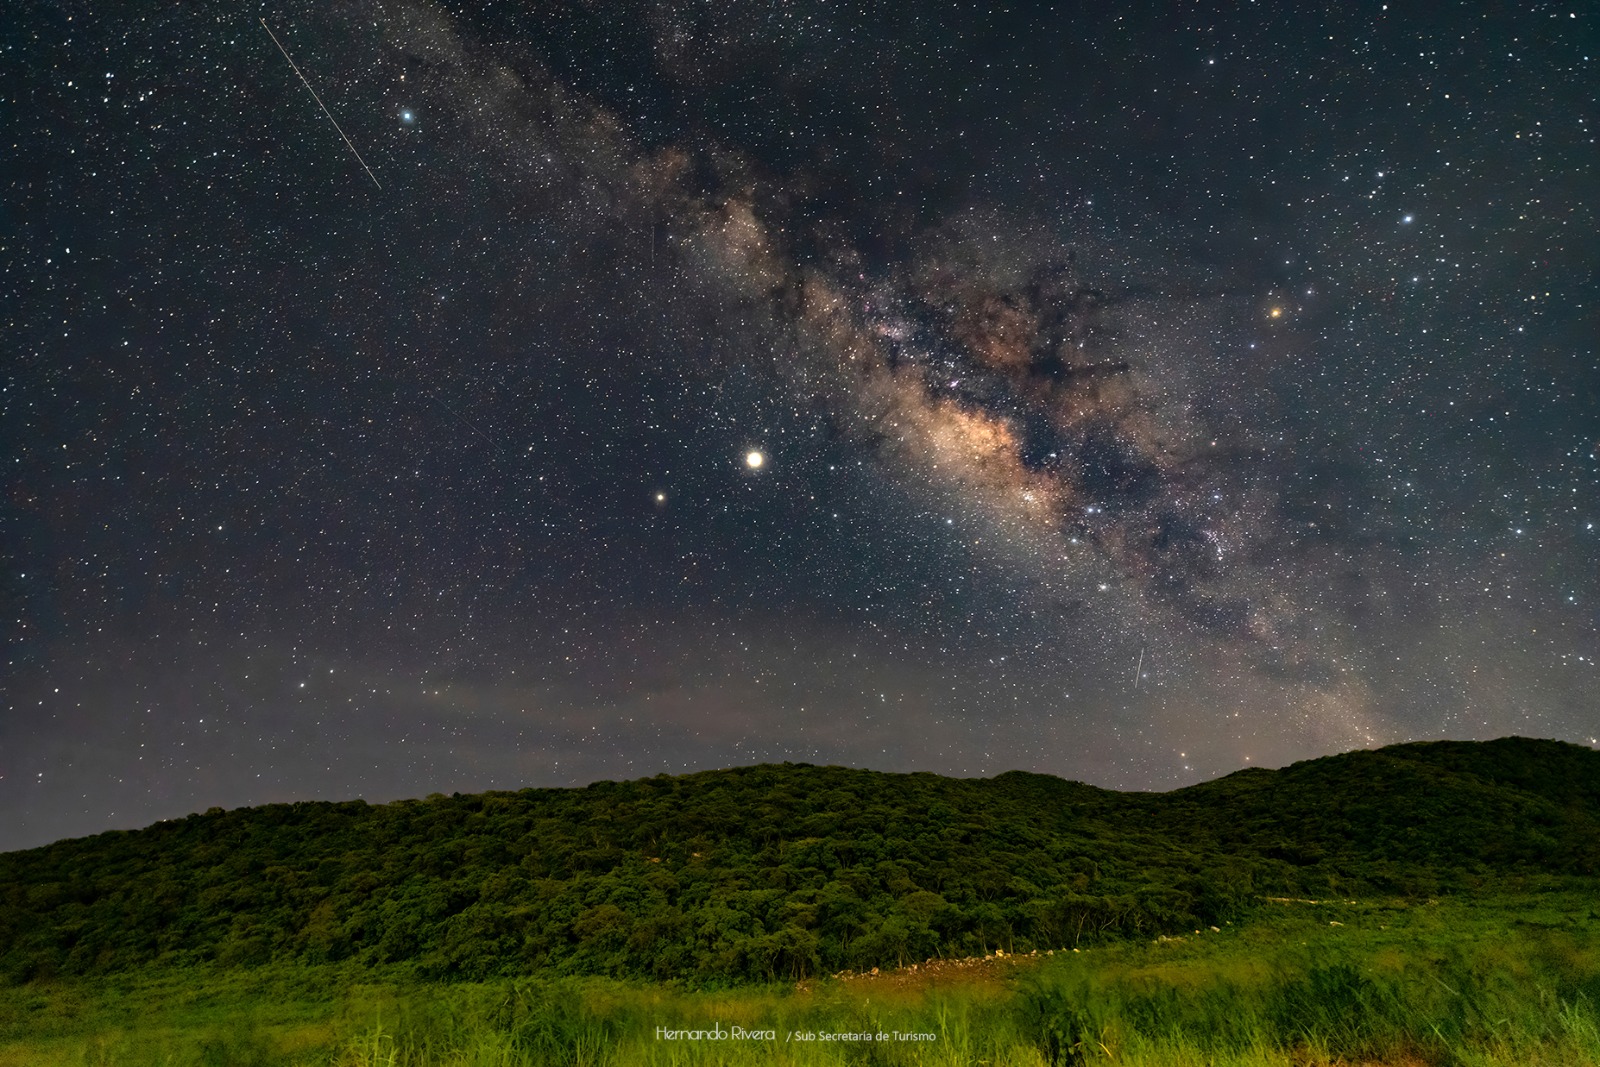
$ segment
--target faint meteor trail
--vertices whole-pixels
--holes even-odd
[[[497,441],[435,396],[431,394],[426,394],[430,400],[471,431],[482,437],[503,454],[507,454],[501,443]]]
[[[319,107],[334,126],[345,143],[376,186],[381,190],[381,185],[356,148],[290,56],[263,17],[259,20],[264,29],[288,62],[294,72],[313,97]]]
[[[1138,689],[1142,668],[1142,661],[1145,649],[1141,647],[1134,675],[1133,684],[1134,689]]]

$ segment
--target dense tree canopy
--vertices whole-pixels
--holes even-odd
[[[1313,760],[1278,771],[1252,770],[1167,794],[1122,794],[1020,771],[974,781],[787,763],[563,789],[430,797],[381,805],[310,802],[221,811],[0,856],[0,971],[11,980],[206,960],[243,965],[277,959],[408,964],[428,975],[470,977],[533,969],[705,980],[790,978],[936,956],[1065,946],[1229,921],[1270,895],[1437,894],[1534,874],[1589,877],[1600,873],[1600,753],[1564,743],[1518,739],[1412,744]]]

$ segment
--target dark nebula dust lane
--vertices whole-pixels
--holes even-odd
[[[9,32],[3,388],[5,669],[0,674],[0,849],[224,805],[557,785],[782,759],[977,776],[1020,767],[1120,788],[1163,789],[1236,770],[1406,739],[1527,734],[1595,744],[1600,581],[1600,361],[1596,355],[1593,19],[1584,12],[1201,11],[1162,17],[1077,8],[1007,11],[779,2],[530,6],[472,14],[428,2],[265,6],[229,12],[28,3]]]

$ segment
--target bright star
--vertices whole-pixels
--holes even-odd
[[[760,469],[765,463],[765,457],[763,453],[757,450],[750,450],[744,457],[747,467],[753,470]]]
[[[401,121],[404,123],[409,124],[414,121],[414,113],[410,110],[403,110],[400,114]]]

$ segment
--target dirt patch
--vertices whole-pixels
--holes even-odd
[[[1024,954],[1014,954],[1001,951],[988,955],[962,958],[934,958],[892,969],[874,968],[866,972],[842,971],[829,976],[831,980],[847,983],[870,983],[899,987],[932,985],[952,981],[965,981],[1004,978],[1053,954],[1072,952],[1072,949],[1035,951]],[[797,983],[797,988],[803,991],[814,988],[818,980],[810,979]]]

